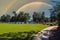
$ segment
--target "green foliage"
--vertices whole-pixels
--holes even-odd
[[[57,15],[58,20],[60,20],[60,11]]]
[[[6,24],[0,23],[0,35],[1,33],[14,32],[24,32],[35,31],[39,31],[45,28],[46,28],[46,26],[42,24]],[[1,32],[1,30],[2,30],[2,31]]]
[[[32,34],[35,34],[39,31],[45,28],[46,28],[46,26],[42,24],[0,24],[1,28],[0,26],[0,40],[27,40],[31,40],[34,35]],[[4,39],[2,39],[2,38],[3,38]]]
[[[43,21],[45,17],[45,12],[42,12],[41,17]]]
[[[41,15],[41,13],[34,12],[33,16],[33,20],[35,23],[39,23],[43,21],[42,20],[44,21],[45,15],[44,11]]]
[[[26,22],[29,18],[29,13],[20,12],[17,17],[17,21],[22,22]]]
[[[17,33],[13,32],[5,33],[0,35],[0,39],[4,38],[2,39],[5,40],[5,39],[8,40],[32,40],[32,38],[34,35],[33,34],[37,33],[35,31],[31,31],[29,32],[15,32]],[[33,36],[32,37],[32,35],[33,35]]]

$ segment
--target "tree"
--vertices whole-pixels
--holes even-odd
[[[40,13],[34,12],[33,16],[33,20],[35,23],[39,23],[41,18],[40,15]]]
[[[58,21],[58,27],[59,25],[58,29],[60,29],[60,11],[57,15]]]
[[[13,11],[15,23],[17,20],[17,16],[16,11]]]
[[[17,17],[16,11],[13,11],[14,16]]]
[[[23,19],[25,23],[28,22],[29,17],[30,19],[29,13],[25,13]]]
[[[14,16],[12,16],[10,20],[11,22],[15,22],[16,24],[17,19],[17,15],[15,11],[13,11]]]
[[[6,16],[4,15],[1,16],[1,21],[4,22],[6,22]]]
[[[20,22],[25,22],[25,24],[28,20],[30,16],[29,17],[29,13],[20,12],[17,17],[17,21]]]
[[[50,22],[54,22],[58,19],[56,17],[56,13],[55,9],[50,10],[51,14],[50,15]]]
[[[6,17],[6,22],[10,22],[10,15],[7,14]]]
[[[57,5],[56,10],[57,15],[58,25],[58,27],[59,25],[58,30],[60,30],[60,5]]]
[[[58,29],[60,30],[60,3],[59,1],[59,5],[57,1],[56,5],[57,4],[54,8],[54,12],[56,13],[56,18],[58,22],[58,27],[59,25]]]
[[[10,20],[10,22],[16,22],[16,17],[14,16],[12,16]]]
[[[24,14],[24,12],[20,12],[17,17],[17,21],[20,22],[24,21],[23,20],[23,18],[22,18]]]
[[[42,12],[41,16],[42,24],[44,22],[45,16],[45,12]]]
[[[50,37],[50,40],[60,40],[60,2],[55,3],[57,4],[54,8],[54,12],[56,13],[58,24],[58,28],[56,30],[52,31],[53,33],[52,32],[53,36]]]

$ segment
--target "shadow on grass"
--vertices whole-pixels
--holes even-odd
[[[32,34],[36,34],[38,32],[32,31],[28,32],[20,32],[12,33],[14,32],[5,33],[0,35],[0,40],[33,40],[31,39],[35,36]]]

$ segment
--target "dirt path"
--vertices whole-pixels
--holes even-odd
[[[37,33],[33,39],[31,40],[50,40],[48,39],[51,31],[51,30],[55,29],[59,26],[49,26],[49,27],[44,29]]]

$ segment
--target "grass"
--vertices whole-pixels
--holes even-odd
[[[4,33],[13,32],[24,32],[35,31],[39,31],[47,27],[45,26],[47,25],[39,24],[0,24],[0,34]]]

